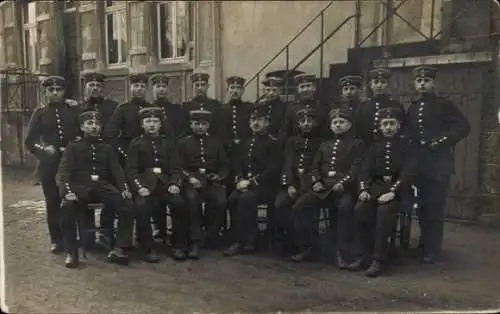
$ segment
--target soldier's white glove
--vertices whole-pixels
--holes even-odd
[[[201,183],[199,179],[198,181],[198,179],[194,177],[190,177],[189,179],[189,183],[196,189],[202,188],[201,187]]]
[[[128,200],[132,199],[132,193],[130,191],[126,190],[127,191],[123,191],[122,194],[123,199],[127,200],[128,198]]]
[[[51,155],[53,155],[57,153],[57,151],[53,145],[49,145],[49,146],[44,147],[44,151]]]
[[[287,192],[290,197],[293,198],[296,196],[297,192],[296,188],[293,186],[288,186]]]
[[[337,192],[341,192],[344,191],[344,187],[342,183],[338,183],[333,186],[333,190]]]
[[[244,190],[248,189],[249,184],[250,186],[250,181],[248,180],[240,180],[237,184],[236,186],[237,190],[243,191]]]
[[[77,106],[79,105],[78,101],[71,99],[67,99],[65,100],[66,104],[68,104],[70,106]]]
[[[313,191],[315,192],[319,192],[323,190],[324,188],[323,184],[320,182],[316,182],[313,186]]]
[[[364,191],[360,193],[358,199],[361,201],[365,202],[370,200],[371,199],[371,195],[366,191]]]
[[[77,199],[77,197],[75,193],[71,192],[72,193],[67,193],[64,198],[69,201],[76,201]]]
[[[146,197],[150,195],[150,193],[149,189],[148,189],[144,187],[143,187],[138,190],[138,194],[142,197]]]
[[[171,194],[179,194],[180,192],[180,188],[176,185],[173,184],[168,187],[168,192]]]
[[[378,197],[377,201],[379,202],[377,203],[383,204],[392,201],[395,197],[395,193],[393,192],[387,192],[389,193],[382,194],[382,195]]]

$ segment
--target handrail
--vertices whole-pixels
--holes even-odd
[[[287,69],[283,77],[288,78],[284,81],[286,86],[287,84],[289,73],[293,73],[296,70],[305,62],[315,53],[324,46],[324,44],[328,41],[341,29],[347,24],[350,20],[359,16],[359,14],[352,14],[345,19],[333,30],[316,46],[304,57],[291,69]],[[257,102],[263,98],[263,96],[257,96],[256,102]],[[322,59],[321,62],[323,61]]]
[[[324,13],[336,0],[331,0],[327,5],[300,30],[278,53],[265,64],[245,83],[245,87],[247,86],[254,80],[277,58],[284,52],[288,49],[291,44],[297,40],[299,36],[307,30],[318,18],[322,17]]]

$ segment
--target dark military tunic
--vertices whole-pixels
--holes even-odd
[[[365,141],[365,145],[369,145],[379,134],[379,129],[380,120],[377,111],[384,108],[394,108],[399,109],[405,112],[403,105],[386,95],[382,95],[370,99],[361,103],[356,113],[354,122],[356,130],[357,136]]]
[[[322,104],[316,100],[299,100],[291,104],[291,107],[287,108],[282,131],[282,135],[285,139],[298,134],[297,124],[297,111],[304,109],[314,109],[317,113],[318,118],[317,120],[318,126],[315,131],[315,136],[323,138],[327,138],[330,133],[328,123],[328,107]]]
[[[403,198],[408,197],[409,187],[414,178],[416,167],[413,147],[408,139],[397,136],[393,138],[381,138],[373,142],[366,155],[359,177],[359,191],[367,191],[371,197],[370,201],[363,202],[359,201],[355,209],[357,221],[357,253],[368,258],[371,254],[374,260],[387,260],[389,245],[388,239],[392,234],[398,212],[403,210]],[[377,197],[393,191],[396,195],[394,200],[384,204],[377,204]]]
[[[203,110],[210,111],[212,114],[210,118],[210,124],[209,133],[213,136],[219,136],[223,128],[221,128],[222,124],[222,106],[220,102],[214,99],[207,97],[195,97],[190,101],[183,103],[182,107],[185,112],[185,116],[188,117],[190,111],[195,110]],[[191,135],[191,130],[187,132]]]
[[[81,103],[81,111],[95,111],[99,112],[102,116],[101,122],[103,130],[104,130],[107,124],[111,118],[115,110],[118,105],[118,103],[112,100],[105,98],[100,97],[98,98],[90,98],[86,100]]]
[[[232,147],[241,143],[251,136],[251,130],[249,126],[250,111],[252,107],[252,104],[248,102],[245,102],[241,100],[232,100],[227,103],[223,111],[222,117],[224,125],[224,133],[225,143],[227,147]]]
[[[467,119],[451,101],[435,95],[427,95],[411,103],[407,116],[406,133],[416,144],[416,156],[418,160],[418,177],[416,183],[421,201],[419,208],[419,220],[421,228],[420,244],[424,250],[424,254],[434,257],[440,253],[442,246],[443,232],[444,210],[446,203],[446,198],[451,176],[454,172],[454,146],[470,133],[470,125]]]
[[[267,103],[268,107],[268,117],[270,123],[268,129],[268,133],[274,138],[280,138],[287,111],[287,104],[282,101],[282,100],[278,98],[273,100],[272,100]],[[283,142],[283,146],[285,142],[283,138],[282,144]]]
[[[172,138],[178,139],[182,138],[186,136],[190,130],[188,126],[188,118],[185,111],[182,108],[180,104],[176,104],[172,103],[168,100],[164,99],[158,99],[153,102],[153,105],[161,108],[164,115],[162,130],[162,133],[169,137],[174,137]]]
[[[120,105],[116,108],[103,134],[104,139],[115,147],[122,159],[126,157],[126,153],[128,146],[132,139],[141,135],[142,133],[140,122],[139,110],[148,107],[152,107],[152,105],[144,100],[132,100],[131,102],[127,102]]]
[[[59,224],[59,217],[61,198],[55,181],[55,177],[58,167],[60,159],[60,155],[68,144],[81,134],[79,121],[78,108],[62,103],[60,104],[50,104],[46,106],[36,108],[33,113],[29,123],[26,137],[24,143],[25,147],[38,158],[40,164],[38,171],[47,205],[47,220],[52,243],[61,244],[62,236]],[[42,149],[52,144],[58,152],[54,155],[50,155]]]

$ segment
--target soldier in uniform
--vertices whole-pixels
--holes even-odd
[[[45,197],[47,213],[47,220],[51,242],[50,251],[55,254],[63,251],[62,235],[59,221],[59,217],[61,198],[56,183],[55,178],[61,155],[68,143],[81,134],[80,132],[78,118],[78,108],[69,106],[64,100],[65,84],[65,78],[58,76],[49,76],[42,84],[47,101],[47,105],[42,107],[37,107],[32,114],[24,144],[29,151],[36,156],[40,163],[39,174],[43,192]]]
[[[111,262],[122,263],[128,263],[128,256],[124,253],[122,248],[131,246],[133,223],[130,206],[126,200],[131,198],[124,174],[115,151],[110,145],[103,142],[100,136],[102,115],[96,111],[87,111],[80,115],[81,128],[84,134],[83,138],[70,144],[64,153],[57,174],[57,179],[59,191],[64,198],[61,211],[61,222],[64,238],[64,244],[66,252],[65,265],[69,268],[77,267],[78,262],[76,232],[75,224],[79,211],[85,211],[88,202],[101,201],[105,204],[105,210],[112,210],[118,213],[118,227],[115,248],[109,252],[108,258]]]
[[[357,136],[364,140],[367,149],[376,136],[378,136],[380,119],[377,112],[381,109],[386,108],[396,108],[404,111],[403,105],[389,97],[389,81],[392,74],[387,68],[375,68],[369,72],[370,88],[373,93],[373,97],[362,103],[357,113],[355,123]]]
[[[81,106],[81,111],[97,111],[101,113],[102,117],[101,126],[105,128],[112,115],[114,111],[118,105],[118,103],[112,100],[105,98],[103,95],[104,82],[105,78],[104,74],[96,72],[91,72],[83,75],[84,85],[85,83],[85,97],[84,101]]]
[[[315,136],[326,138],[330,133],[327,123],[328,112],[328,108],[315,99],[316,85],[316,78],[314,75],[300,74],[294,77],[294,80],[297,87],[297,94],[299,99],[292,104],[287,110],[282,131],[283,138],[288,138],[291,136],[298,134],[297,125],[297,111],[304,109],[309,109],[314,108],[318,113],[319,120],[318,123],[319,127],[317,128]]]
[[[227,78],[227,91],[230,98],[223,111],[223,119],[225,131],[225,137],[224,142],[229,159],[231,172],[234,167],[234,164],[238,162],[236,159],[236,153],[240,144],[250,137],[251,133],[248,123],[252,104],[241,100],[244,90],[245,79],[237,76],[231,76]],[[234,188],[234,175],[230,174],[226,183],[227,191],[229,195]]]
[[[175,139],[160,134],[163,115],[162,109],[158,107],[142,108],[139,112],[144,134],[132,140],[128,150],[125,168],[130,187],[134,190],[134,198],[137,208],[136,218],[139,243],[144,253],[145,261],[155,263],[160,260],[153,249],[152,230],[150,220],[154,212],[162,213],[160,221],[166,222],[165,214],[167,204],[172,211],[173,238],[174,242],[185,237],[186,231],[184,227],[187,219],[187,214],[184,208],[184,203],[180,194],[180,189],[182,185],[179,160]]]
[[[132,97],[131,101],[119,105],[114,112],[103,133],[104,139],[114,146],[118,153],[123,165],[127,155],[126,153],[129,144],[133,139],[141,135],[142,129],[140,124],[139,111],[140,109],[153,106],[145,100],[148,81],[147,75],[143,74],[131,74],[129,77],[130,89]]]
[[[360,171],[359,180],[359,200],[355,208],[356,222],[356,233],[358,252],[359,256],[349,265],[349,269],[358,270],[362,265],[365,258],[372,262],[365,274],[369,276],[377,276],[382,269],[383,263],[387,260],[390,243],[389,239],[392,235],[398,212],[402,210],[402,198],[408,195],[403,191],[408,190],[415,174],[415,159],[412,153],[413,151],[409,140],[401,136],[401,124],[404,119],[404,112],[395,108],[385,108],[378,111],[380,120],[379,129],[381,136],[373,142],[369,149]]]
[[[340,269],[345,269],[348,265],[345,261],[344,256],[350,250],[351,234],[354,224],[353,206],[356,198],[356,180],[363,147],[361,140],[357,139],[352,128],[352,112],[345,109],[332,109],[329,114],[331,130],[334,134],[333,139],[323,142],[316,153],[312,167],[313,183],[311,192],[303,195],[296,203],[293,208],[294,221],[298,243],[301,252],[291,257],[291,261],[300,262],[312,257],[314,243],[317,232],[320,212],[320,208],[329,207],[331,217],[336,217],[337,229],[337,264]]]
[[[255,251],[255,243],[257,235],[257,205],[264,202],[268,202],[274,198],[279,177],[281,154],[281,147],[276,139],[271,136],[267,131],[269,124],[269,120],[268,107],[266,103],[257,103],[252,110],[249,123],[252,130],[252,136],[243,143],[240,148],[238,158],[239,163],[235,169],[236,190],[231,193],[228,201],[232,216],[234,214],[234,223],[235,241],[228,249],[224,251],[224,255],[228,256],[232,256],[241,252],[241,251],[249,253]]]
[[[195,110],[190,112],[192,135],[183,138],[179,143],[179,150],[181,161],[181,167],[184,178],[184,196],[187,204],[189,215],[188,249],[187,257],[191,259],[199,259],[200,243],[202,239],[202,224],[206,227],[206,242],[210,247],[215,245],[220,231],[225,222],[226,212],[226,189],[223,183],[229,173],[229,165],[222,141],[218,138],[208,133],[210,126],[211,112],[203,110]],[[173,258],[180,260],[185,258],[185,252],[178,250],[174,252]],[[206,202],[205,218],[202,214],[202,201]]]
[[[189,112],[195,110],[210,111],[211,115],[209,134],[218,137],[223,128],[220,128],[222,124],[222,106],[220,102],[207,96],[207,92],[209,87],[209,83],[208,83],[210,76],[206,73],[193,73],[191,76],[191,80],[193,85],[193,89],[195,94],[192,100],[184,103],[182,107],[183,107],[186,117],[189,117]]]
[[[351,110],[355,115],[359,108],[360,104],[362,77],[358,75],[347,75],[340,78],[339,81],[341,88],[341,98],[337,101],[332,104],[331,109],[336,108],[342,108]]]
[[[154,97],[153,105],[161,108],[164,115],[162,132],[167,136],[179,139],[187,135],[189,128],[185,113],[180,104],[175,104],[169,101],[168,96],[168,91],[169,77],[163,74],[156,74],[151,77],[153,99]]]
[[[314,156],[321,143],[321,138],[313,136],[314,130],[317,126],[317,112],[312,109],[302,109],[297,112],[299,135],[293,136],[288,139],[285,149],[284,164],[281,176],[281,190],[279,191],[275,201],[275,211],[278,236],[284,235],[283,244],[284,253],[289,252],[294,250],[295,242],[293,231],[293,226],[292,207],[299,197],[312,189],[312,176],[311,174]]]
[[[436,68],[424,66],[415,69],[415,88],[419,95],[418,99],[412,102],[409,108],[407,116],[407,134],[417,144],[418,170],[417,186],[421,207],[419,211],[419,220],[421,231],[420,244],[423,251],[423,262],[428,263],[433,263],[440,253],[442,249],[444,210],[447,192],[450,181],[450,177],[454,172],[454,146],[470,133],[470,125],[467,119],[453,102],[435,94],[435,89]]]
[[[287,105],[281,100],[280,96],[281,88],[283,85],[283,80],[279,78],[274,77],[270,77],[262,82],[264,88],[263,92],[265,97],[261,100],[266,104],[268,111],[268,116],[269,124],[267,133],[275,139],[280,139],[281,132],[286,114],[287,109]],[[284,141],[281,142],[284,144]]]

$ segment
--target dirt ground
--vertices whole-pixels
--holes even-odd
[[[159,264],[152,265],[136,261],[126,268],[104,262],[104,256],[91,255],[80,270],[69,270],[64,267],[62,257],[47,253],[48,239],[40,187],[33,186],[29,173],[7,172],[3,174],[4,227],[6,266],[6,300],[9,312],[30,313],[69,312],[92,313],[130,313],[201,312],[232,313],[236,312],[377,311],[474,310],[500,308],[500,230],[473,225],[446,224],[445,259],[435,265],[422,265],[411,259],[393,268],[390,275],[369,280],[360,273],[340,272],[331,265],[316,263],[298,265],[267,256],[245,256],[228,259],[215,252],[206,254],[200,261],[175,263],[167,257]]]

